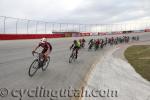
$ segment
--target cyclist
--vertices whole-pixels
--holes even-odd
[[[42,52],[41,52],[44,58],[43,62],[46,62],[49,54],[51,53],[52,49],[52,47],[50,43],[46,41],[48,40],[46,38],[42,38],[39,44],[38,43],[38,47],[37,45],[33,50],[32,52],[33,56],[35,52],[39,47],[41,47],[43,48]]]
[[[84,38],[82,40],[82,46],[84,49],[85,43],[86,42]]]
[[[96,39],[98,40],[95,40],[95,49],[96,51],[99,47],[100,43],[100,39]]]
[[[75,49],[76,51],[76,60],[78,56],[78,52],[80,48],[80,42],[76,40],[74,40],[72,46],[71,44],[70,51],[72,48],[72,53]]]
[[[89,45],[89,49],[91,49],[94,44],[94,39],[91,39],[88,44]]]
[[[82,44],[82,39],[79,39],[80,44]]]
[[[94,44],[94,40],[92,39],[91,39],[88,44],[90,45],[91,43],[93,45]]]

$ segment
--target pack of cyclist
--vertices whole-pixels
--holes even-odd
[[[137,41],[139,40],[139,36],[131,36],[133,37],[125,36],[121,36],[117,37],[109,37],[94,39],[93,38],[89,40],[88,45],[88,50],[93,50],[91,49],[98,50],[100,48],[102,49],[103,48],[107,45],[115,45],[123,43],[128,43],[130,41]],[[39,44],[33,49],[32,53],[33,55],[35,51],[40,47],[44,48],[43,49],[41,53],[42,53],[45,61],[47,61],[47,58],[51,51],[52,51],[52,47],[50,43],[46,41],[48,40],[46,38],[42,38]],[[70,51],[71,49],[73,53],[75,50],[76,54],[76,58],[75,56],[76,60],[78,58],[78,54],[79,50],[85,47],[85,43],[86,41],[83,37],[82,39],[76,40],[75,39],[70,47]]]
[[[108,37],[110,38],[107,37],[99,39],[100,38],[96,39],[91,39],[88,44],[89,45],[88,49],[90,50],[94,47],[95,50],[99,49],[100,47],[101,49],[107,45],[111,45],[109,46],[114,45],[115,45],[123,43],[127,43],[132,40],[133,41],[138,41],[139,40],[139,36],[131,36],[133,37],[125,36],[120,36],[118,37]]]

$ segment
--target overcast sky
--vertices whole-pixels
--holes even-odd
[[[70,23],[74,23],[93,24],[104,24],[131,21],[147,19],[150,19],[150,0],[0,0],[0,16],[5,16],[19,18],[24,18],[29,19],[46,21],[51,22]]]

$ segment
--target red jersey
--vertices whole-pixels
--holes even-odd
[[[52,47],[50,43],[48,42],[43,42],[45,43],[40,42],[38,46],[41,47],[45,50],[51,49],[50,50],[51,52],[52,48]]]

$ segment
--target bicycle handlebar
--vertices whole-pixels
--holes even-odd
[[[37,52],[33,52],[38,54],[40,53]]]
[[[40,53],[34,51],[34,53],[32,50],[32,53],[33,57],[35,53],[38,54]]]

